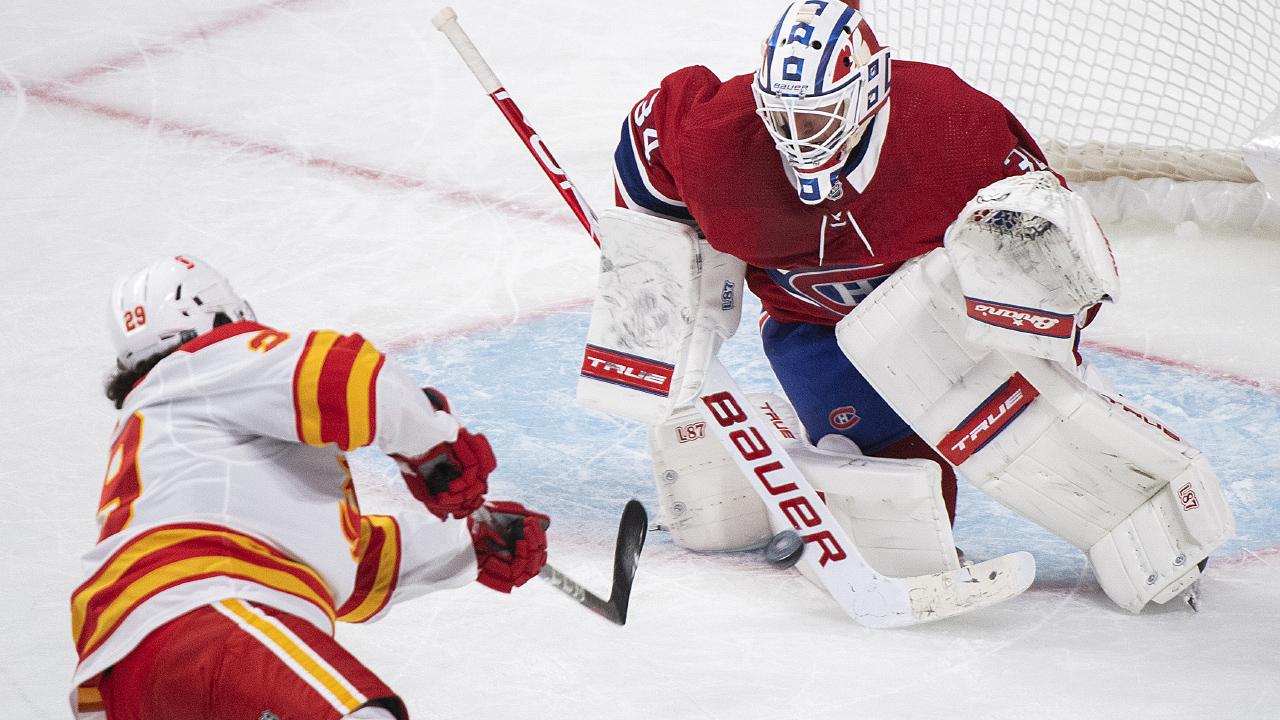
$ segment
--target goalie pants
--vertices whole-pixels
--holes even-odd
[[[264,606],[230,598],[187,613],[151,632],[131,653],[105,673],[99,687],[108,720],[337,720],[367,703],[385,707],[401,720],[409,719],[401,701],[385,684],[331,637],[304,619]]]
[[[816,444],[824,436],[837,433],[852,439],[865,455],[888,458],[922,458],[936,461],[942,469],[942,493],[950,518],[954,523],[957,491],[955,470],[897,414],[852,364],[837,344],[834,327],[807,323],[780,323],[766,316],[760,327],[764,351],[788,399],[792,404],[812,443]]]

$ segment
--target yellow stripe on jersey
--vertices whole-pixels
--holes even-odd
[[[339,714],[346,715],[354,711],[369,700],[318,654],[296,635],[276,619],[236,599],[228,599],[214,604],[213,607],[261,642],[331,704]]]
[[[105,707],[100,691],[97,687],[86,687],[82,686],[77,689],[77,701],[79,713],[83,713],[102,712]]]
[[[319,402],[319,390],[322,369],[329,350],[341,336],[336,332],[325,331],[313,333],[299,362],[295,384],[295,395],[297,406],[300,439],[307,444],[315,446],[322,446],[327,443],[321,439],[321,414]]]

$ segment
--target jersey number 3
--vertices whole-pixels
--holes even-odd
[[[101,527],[99,542],[124,529],[133,518],[133,504],[139,497],[142,491],[142,485],[138,468],[138,456],[144,418],[135,412],[128,420],[124,428],[113,444],[97,517]]]

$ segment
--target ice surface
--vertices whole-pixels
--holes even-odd
[[[156,0],[51,3],[15,0],[0,9],[0,435],[10,456],[0,473],[9,516],[0,527],[0,717],[62,718],[74,657],[69,633],[69,593],[82,580],[78,558],[97,537],[93,519],[114,415],[99,386],[112,361],[101,309],[114,279],[165,253],[192,252],[226,273],[266,322],[285,329],[359,330],[452,398],[472,427],[492,437],[501,461],[493,491],[551,511],[552,563],[599,592],[607,591],[615,519],[629,496],[656,510],[641,425],[574,408],[572,394],[596,266],[595,250],[429,19],[440,7],[396,0],[163,3]],[[1130,617],[1103,597],[1079,552],[963,486],[956,538],[972,558],[1030,549],[1041,574],[1027,594],[995,608],[918,628],[875,632],[858,627],[799,573],[770,570],[756,553],[694,556],[653,532],[642,559],[627,626],[614,628],[537,580],[507,597],[477,586],[413,601],[372,626],[341,627],[338,637],[405,697],[415,717],[912,718],[1261,718],[1274,716],[1280,663],[1280,473],[1280,368],[1280,238],[1129,226],[1109,229],[1125,285],[1122,304],[1104,309],[1089,354],[1129,394],[1203,449],[1215,464],[1237,513],[1240,534],[1212,560],[1199,615],[1169,605]],[[458,17],[562,164],[597,208],[611,202],[609,157],[627,107],[673,68],[700,62],[725,76],[751,68],[776,4],[659,0],[640,5],[456,0]],[[354,461],[366,510],[407,501],[385,459],[365,450]],[[775,388],[749,321],[721,355],[749,391]]]

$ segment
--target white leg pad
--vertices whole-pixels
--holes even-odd
[[[937,463],[930,460],[873,458],[863,456],[850,441],[849,449],[829,447],[824,441],[821,447],[804,446],[788,449],[813,487],[822,495],[828,507],[872,567],[882,574],[893,577],[910,577],[960,569],[949,518],[941,492],[941,472]]]
[[[1103,587],[1118,604],[1136,612],[1149,600],[1163,597],[1184,581],[1173,563],[1184,550],[1193,564],[1234,535],[1234,520],[1215,475],[1199,451],[1177,438],[1146,410],[1098,390],[1107,384],[1072,367],[1046,359],[973,344],[966,340],[963,296],[945,253],[935,251],[901,269],[839,324],[836,335],[843,351],[886,400],[969,481],[991,497],[1093,555],[1117,559],[1098,572]],[[1175,499],[1184,488],[1197,498],[1174,512],[1156,498],[1170,486]],[[1160,533],[1142,517],[1161,508],[1165,541],[1176,553],[1159,552]],[[1125,578],[1141,577],[1144,591],[1135,593]],[[1133,542],[1124,541],[1126,521],[1136,528]],[[1101,542],[1108,537],[1118,550],[1109,555]],[[1152,572],[1158,574],[1153,585],[1145,585]]]
[[[863,457],[853,444],[842,448],[825,441],[820,449],[806,443],[791,405],[781,395],[766,393],[748,396],[773,421],[774,438],[793,458],[872,567],[890,577],[916,576],[959,569],[948,516],[941,494],[939,466],[931,461]],[[706,429],[696,410],[677,411],[665,424],[651,427],[649,436],[660,505],[676,546],[697,551],[732,551],[761,547],[781,528],[772,527],[767,507],[724,449]]]
[[[700,552],[747,550],[763,546],[772,536],[765,504],[714,435],[710,433],[697,410],[691,407],[676,412],[663,424],[650,426],[648,436],[661,517],[678,547]]]
[[[1164,603],[1178,595],[1199,577],[1197,563],[1206,558],[1211,550],[1223,541],[1220,528],[1233,524],[1232,515],[1207,459],[1200,454],[1183,473],[1162,489],[1089,549],[1088,556],[1101,584],[1111,598],[1135,614],[1148,602]]]

